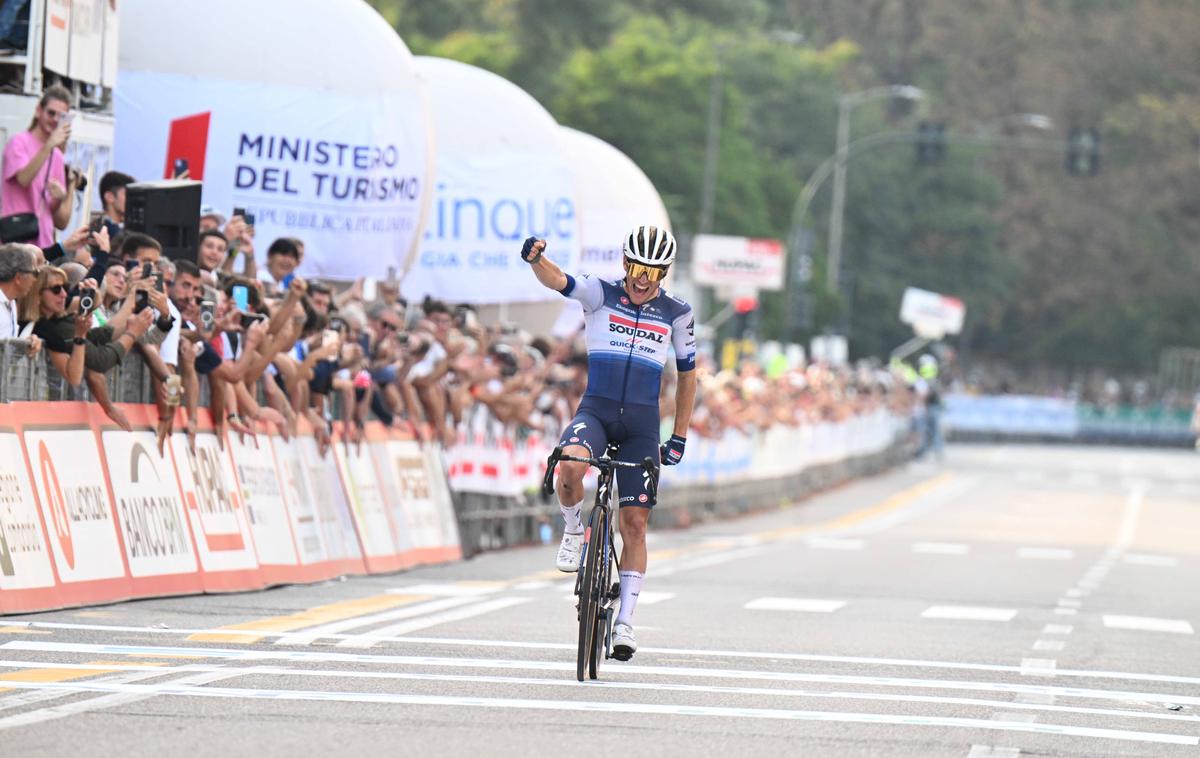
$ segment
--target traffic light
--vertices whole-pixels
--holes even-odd
[[[1099,173],[1100,163],[1099,149],[1100,145],[1100,139],[1099,132],[1093,128],[1084,128],[1074,127],[1070,131],[1067,143],[1067,151],[1065,167],[1068,173],[1075,176],[1094,176]]]
[[[935,122],[923,121],[918,124],[916,143],[916,160],[918,164],[926,164],[940,162],[945,158],[946,151],[945,134],[945,122]]]

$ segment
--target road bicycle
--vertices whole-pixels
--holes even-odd
[[[614,544],[613,521],[619,504],[613,487],[615,470],[619,468],[639,468],[645,472],[650,496],[656,497],[659,470],[657,462],[648,456],[640,463],[618,461],[613,459],[618,447],[611,443],[601,457],[578,457],[563,454],[561,446],[555,448],[547,460],[547,468],[543,483],[543,493],[549,496],[554,493],[553,478],[556,464],[561,461],[583,462],[599,470],[599,475],[594,504],[587,521],[580,566],[576,575],[575,590],[579,628],[576,672],[578,681],[584,681],[585,669],[590,680],[597,678],[602,652],[605,659],[612,657],[612,629],[615,617],[614,609],[620,598],[619,565]]]

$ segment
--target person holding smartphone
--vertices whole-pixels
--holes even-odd
[[[47,88],[38,103],[28,130],[12,137],[3,150],[3,186],[0,195],[0,215],[5,216],[22,213],[31,213],[37,216],[39,232],[35,245],[44,248],[54,245],[55,229],[65,229],[71,217],[73,193],[68,191],[63,149],[71,135],[70,92],[63,87],[56,85]]]

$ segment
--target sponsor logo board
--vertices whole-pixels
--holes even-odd
[[[196,435],[196,451],[192,453],[186,435],[180,433],[172,436],[171,443],[187,514],[195,536],[202,568],[206,571],[226,571],[255,569],[258,565],[233,473],[226,454],[220,450],[216,436],[210,432]]]
[[[108,431],[102,434],[120,529],[123,539],[131,576],[138,577],[196,572],[197,564],[171,459],[158,454],[155,435],[149,432]]]
[[[7,590],[50,587],[54,586],[54,577],[46,535],[42,527],[18,436],[14,433],[0,433],[0,591]]]
[[[310,480],[309,473],[301,462],[295,439],[287,441],[273,439],[272,444],[296,543],[301,563],[306,565],[321,562],[327,559],[316,498],[316,489]]]
[[[361,541],[367,556],[372,557],[392,556],[398,552],[394,543],[384,500],[369,451],[360,452],[354,448],[347,454],[342,444],[333,445],[336,455],[346,473],[351,505],[354,511]]]
[[[60,579],[65,583],[120,578],[126,575],[105,480],[105,472],[101,469],[95,437],[90,429],[68,430],[26,431],[24,437],[25,445],[34,469],[34,482],[50,533],[49,541]]]
[[[229,435],[228,437],[246,516],[249,522],[260,565],[297,565],[297,558],[292,539],[288,513],[270,445],[270,437],[261,434],[256,442],[253,438],[239,439],[240,435]]]

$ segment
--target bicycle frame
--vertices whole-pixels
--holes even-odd
[[[556,448],[547,461],[547,469],[543,482],[543,493],[553,494],[553,475],[555,466],[560,460],[587,463],[600,471],[594,507],[590,512],[581,561],[576,577],[575,589],[579,627],[576,679],[583,682],[585,669],[590,679],[596,679],[602,650],[604,658],[610,658],[612,653],[611,637],[614,618],[613,609],[620,597],[620,581],[612,582],[612,568],[619,565],[615,550],[612,525],[614,469],[622,467],[640,468],[647,473],[649,489],[656,494],[658,479],[658,464],[647,456],[640,464],[613,460],[614,448],[610,445],[605,454],[597,459],[563,455],[561,446]]]

